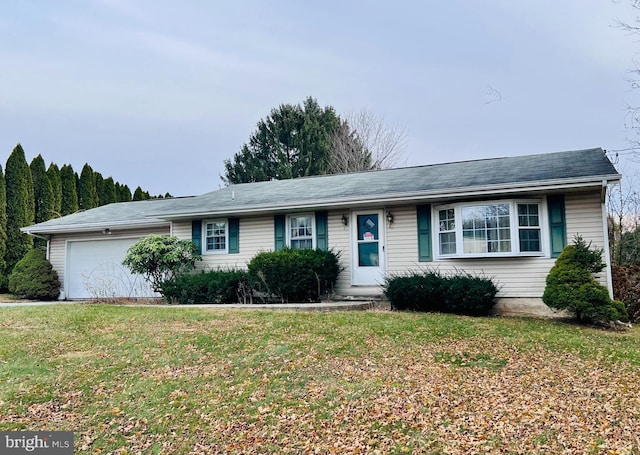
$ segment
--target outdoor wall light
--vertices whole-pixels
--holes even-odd
[[[387,222],[389,225],[393,223],[394,221],[394,217],[392,213],[391,212],[387,212],[386,217]]]
[[[341,221],[344,226],[347,226],[348,224],[348,218],[344,213],[341,218]]]
[[[103,234],[107,234],[107,235],[111,234],[111,230],[109,228],[105,228],[102,232]]]

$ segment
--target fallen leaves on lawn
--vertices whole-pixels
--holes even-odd
[[[293,333],[288,341],[266,343],[263,347],[243,346],[223,357],[188,343],[183,364],[160,364],[156,352],[141,352],[142,366],[130,361],[117,379],[89,383],[60,384],[52,400],[27,406],[25,413],[12,412],[0,417],[4,429],[11,424],[30,429],[49,429],[56,426],[76,431],[78,454],[205,454],[226,453],[253,454],[265,453],[344,454],[431,453],[456,454],[478,453],[497,454],[640,454],[640,370],[626,361],[612,362],[597,356],[586,358],[573,353],[543,348],[523,351],[500,338],[477,337],[413,344],[408,350],[395,340],[381,336],[363,340],[360,351],[317,349],[310,343],[295,345],[296,337]],[[185,325],[182,335],[194,332]],[[233,326],[223,326],[231,334]],[[88,387],[92,394],[81,392]]]

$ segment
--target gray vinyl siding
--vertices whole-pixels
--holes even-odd
[[[75,233],[65,234],[56,234],[51,238],[49,246],[49,259],[54,269],[58,274],[59,281],[63,287],[65,276],[66,248],[67,241],[108,239],[142,237],[151,234],[156,234],[165,235],[170,233],[169,227],[161,228],[156,227],[149,229],[140,229],[116,231],[111,234],[107,235],[100,232]]]

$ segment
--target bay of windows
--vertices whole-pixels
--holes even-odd
[[[540,204],[536,202],[514,201],[499,201],[501,202],[450,205],[436,208],[437,219],[438,252],[440,256],[493,256],[518,254],[527,255],[542,255],[542,227],[540,212]]]

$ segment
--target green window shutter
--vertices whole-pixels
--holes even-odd
[[[549,216],[551,251],[551,257],[555,258],[558,257],[567,244],[566,235],[565,208],[564,198],[563,194],[558,196],[547,196],[547,203]]]
[[[196,247],[197,253],[200,254],[202,253],[202,220],[192,220],[192,241]]]
[[[286,242],[286,238],[285,215],[274,215],[274,225],[275,247],[275,251],[279,251],[285,248]]]
[[[228,250],[229,254],[235,254],[239,253],[239,218],[228,218],[229,232],[229,246]]]
[[[315,213],[316,235],[316,248],[318,249],[327,251],[329,249],[328,242],[328,216],[326,211],[320,211]]]
[[[432,261],[432,249],[431,226],[431,205],[421,205],[417,207],[417,218],[418,240],[418,260],[421,262],[427,262]]]

